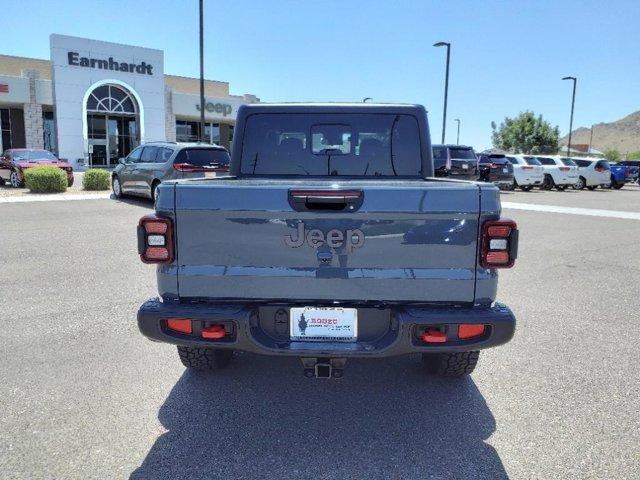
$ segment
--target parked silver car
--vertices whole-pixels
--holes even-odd
[[[170,142],[149,142],[134,149],[126,158],[122,158],[112,174],[112,187],[115,197],[119,198],[124,195],[135,195],[150,198],[155,201],[156,188],[162,181],[178,179],[212,177],[228,172],[230,155],[227,150],[221,146],[206,144],[181,144]]]

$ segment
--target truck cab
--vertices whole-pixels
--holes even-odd
[[[240,107],[228,177],[164,182],[159,186],[155,214],[141,219],[138,229],[138,248],[143,262],[156,263],[160,298],[144,303],[137,316],[141,333],[154,340],[176,344],[184,365],[195,368],[218,368],[231,360],[233,350],[300,357],[305,375],[341,377],[347,358],[372,358],[420,352],[429,371],[451,376],[469,374],[476,365],[479,350],[507,342],[513,335],[516,319],[507,307],[496,302],[497,269],[513,267],[517,254],[518,232],[515,222],[500,218],[499,190],[492,184],[435,178],[425,108],[416,105],[334,104],[265,104]]]

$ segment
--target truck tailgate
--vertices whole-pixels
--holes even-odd
[[[474,300],[480,196],[479,187],[473,183],[417,180],[315,181],[235,179],[229,178],[176,183],[175,195],[178,288],[180,297],[198,299],[302,302],[306,301],[467,303]],[[337,211],[315,203],[299,209],[292,201],[292,196],[308,193],[318,196],[327,190],[361,194],[359,203],[352,209]]]

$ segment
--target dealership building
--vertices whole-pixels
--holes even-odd
[[[155,141],[193,142],[200,138],[200,91],[199,79],[164,74],[164,52],[159,50],[54,34],[50,38],[50,60],[0,55],[0,152],[10,148],[44,148],[69,161],[76,169],[113,166],[141,142]],[[258,98],[252,94],[230,95],[228,82],[205,80],[205,139],[229,148],[238,108],[243,104],[260,102]]]

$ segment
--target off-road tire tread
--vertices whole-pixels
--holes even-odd
[[[465,352],[442,353],[432,354],[423,354],[423,361],[428,372],[437,375],[447,377],[459,377],[470,374],[475,370],[479,357],[479,351],[467,351]]]
[[[233,354],[233,350],[229,349],[222,349],[208,348],[181,346],[177,346],[178,353],[182,364],[186,367],[201,371],[208,370],[215,370],[226,367],[231,361]]]

